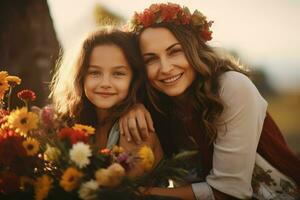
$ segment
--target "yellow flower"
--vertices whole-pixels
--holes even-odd
[[[116,155],[118,155],[124,152],[125,151],[123,147],[115,145],[112,149],[112,152]]]
[[[9,85],[13,86],[18,85],[20,85],[21,81],[21,79],[17,76],[7,76],[6,79],[7,80]]]
[[[38,141],[32,138],[27,138],[22,144],[26,151],[28,156],[33,156],[37,154],[39,150],[40,144]]]
[[[95,133],[95,128],[94,128],[90,126],[79,124],[75,124],[72,128],[75,130],[77,130],[85,132],[92,135],[93,134]]]
[[[143,167],[145,171],[148,171],[153,167],[154,161],[155,160],[153,152],[150,147],[149,147],[145,145],[145,146],[142,147],[138,152],[138,154],[141,160],[140,163],[142,167]]]
[[[38,200],[42,200],[47,198],[50,188],[51,190],[52,184],[52,180],[49,176],[45,175],[42,176],[37,178],[36,182],[35,183],[35,199]]]
[[[84,175],[74,167],[68,167],[70,168],[66,169],[62,176],[60,181],[60,185],[65,191],[70,192],[79,186],[81,177]]]
[[[111,165],[106,169],[103,169],[103,168],[96,171],[95,176],[97,182],[99,186],[112,187],[116,186],[120,184],[122,180],[125,175],[125,170],[120,164],[116,163],[115,163]]]
[[[36,129],[38,125],[38,115],[32,112],[28,112],[26,107],[22,107],[24,108],[18,109],[16,110],[11,113],[8,118],[8,122],[10,126],[10,128],[14,128],[20,135],[24,135],[26,136],[28,131],[34,129]]]
[[[4,97],[5,92],[9,89],[9,85],[7,79],[6,79],[8,75],[9,74],[5,71],[0,71],[0,99],[1,101]]]

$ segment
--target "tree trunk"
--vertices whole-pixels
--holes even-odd
[[[41,106],[46,104],[49,93],[49,82],[51,77],[50,73],[54,66],[59,52],[59,45],[50,14],[47,2],[46,0],[0,0],[0,69],[8,71],[10,75],[14,75],[19,76],[22,80],[21,86],[16,87],[13,97],[13,106],[21,105],[20,101],[16,99],[16,92],[22,89],[30,89],[36,92],[37,97],[35,105]]]

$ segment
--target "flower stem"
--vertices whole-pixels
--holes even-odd
[[[11,86],[9,90],[8,97],[8,111],[9,113],[11,109],[12,97],[12,93],[13,87]]]

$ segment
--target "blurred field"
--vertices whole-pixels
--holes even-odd
[[[275,120],[279,126],[280,130],[282,131],[287,142],[291,148],[296,154],[300,156],[300,93],[289,93],[286,92],[271,96],[266,98],[269,104],[268,110]]]

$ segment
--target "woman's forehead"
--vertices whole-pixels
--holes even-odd
[[[158,28],[147,28],[141,33],[140,38],[140,47],[143,52],[148,51],[152,51],[158,49],[164,48],[165,49],[169,47],[171,45],[179,42],[176,38],[172,33],[171,31],[166,28],[162,28],[160,27]]]

